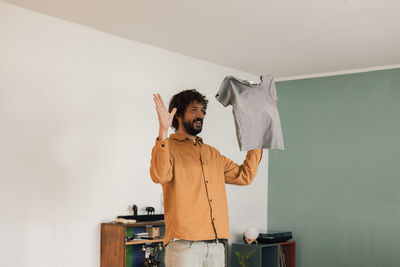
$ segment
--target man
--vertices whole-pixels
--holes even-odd
[[[166,246],[165,263],[167,267],[223,267],[225,257],[222,239],[229,239],[229,230],[228,211],[225,184],[247,185],[251,183],[256,174],[262,153],[261,149],[248,151],[245,160],[241,166],[236,164],[222,155],[214,148],[204,143],[197,135],[201,132],[208,102],[204,95],[194,89],[182,91],[172,97],[168,111],[159,93],[153,96],[159,121],[159,134],[152,152],[150,172],[153,181],[162,185],[163,191],[166,229],[164,240]],[[177,131],[168,138],[168,129],[171,125]]]

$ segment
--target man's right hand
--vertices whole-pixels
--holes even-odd
[[[153,94],[153,99],[155,103],[155,106],[157,113],[159,121],[159,133],[158,138],[159,140],[163,140],[167,139],[168,135],[168,129],[171,125],[175,114],[177,110],[178,109],[174,108],[169,112],[165,105],[163,100],[160,94]]]

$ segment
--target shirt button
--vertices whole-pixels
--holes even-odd
[[[194,146],[198,145],[196,144],[195,142]]]
[[[212,202],[212,199],[208,200],[211,202]]]
[[[205,180],[206,183],[208,183],[208,180]]]
[[[215,221],[215,218],[212,218],[212,221]]]

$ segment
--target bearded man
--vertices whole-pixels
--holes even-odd
[[[198,135],[202,129],[208,102],[205,96],[194,89],[183,91],[173,96],[167,109],[160,94],[153,95],[159,122],[159,133],[152,154],[150,172],[153,182],[162,184],[164,202],[165,222],[166,229],[164,238],[165,254],[164,260],[166,267],[225,267],[225,255],[224,242],[230,237],[228,211],[225,184],[246,185],[250,184],[255,177],[262,154],[262,149],[248,150],[245,161],[240,166],[224,156],[215,148],[204,143]],[[168,129],[171,125],[176,132],[168,137]]]

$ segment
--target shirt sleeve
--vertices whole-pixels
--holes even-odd
[[[249,185],[254,179],[257,173],[258,169],[259,162],[261,161],[262,155],[262,149],[256,149],[247,151],[246,158],[241,166],[240,166],[229,159],[223,156],[222,156],[224,163],[224,167],[225,183],[229,184],[242,185]]]
[[[227,106],[232,104],[231,101],[231,87],[229,82],[231,77],[229,76],[227,76],[223,81],[218,92],[217,93],[215,97],[223,106],[227,107]]]
[[[151,164],[150,169],[150,174],[152,179],[155,183],[159,183],[161,184],[169,182],[172,178],[172,160],[170,156],[169,149],[169,144],[168,139],[161,141],[157,139],[155,145],[152,150]]]
[[[269,89],[269,93],[274,103],[277,103],[278,100],[276,87],[275,84],[274,78],[272,76],[272,78]]]

